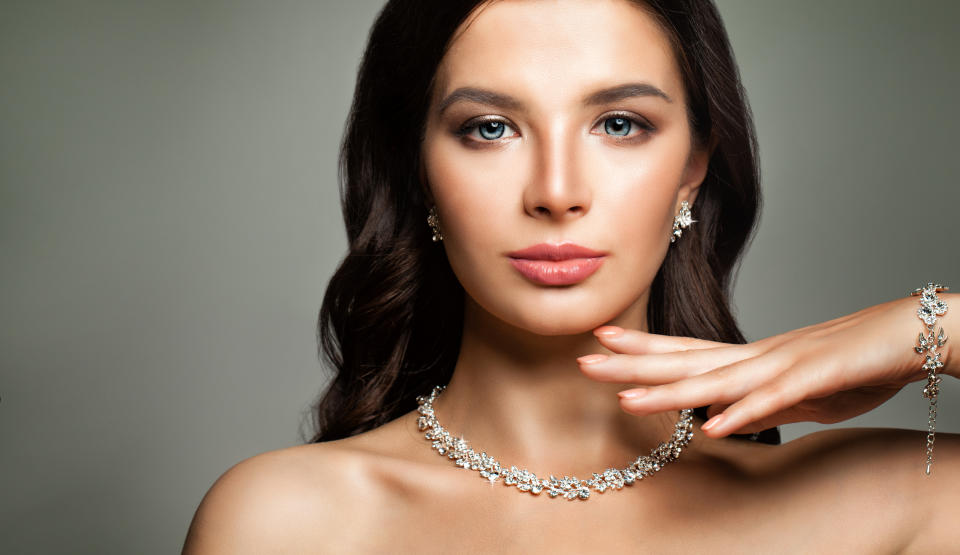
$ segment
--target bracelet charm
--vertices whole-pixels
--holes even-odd
[[[946,344],[947,338],[941,326],[936,336],[934,330],[938,316],[944,315],[948,309],[946,303],[937,296],[938,292],[946,291],[950,289],[939,284],[929,283],[924,287],[918,288],[910,294],[915,295],[920,295],[920,307],[917,312],[918,316],[926,327],[926,336],[922,331],[918,337],[918,344],[914,348],[915,352],[926,357],[921,368],[927,372],[927,383],[922,391],[923,397],[930,400],[930,406],[928,412],[928,432],[926,440],[926,474],[930,475],[933,459],[933,448],[935,437],[935,424],[937,409],[937,397],[942,379],[937,375],[937,371],[944,366],[940,353],[935,350]]]

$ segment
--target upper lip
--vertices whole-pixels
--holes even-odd
[[[519,250],[508,253],[508,257],[515,258],[538,260],[548,260],[555,261],[579,258],[588,258],[604,256],[606,252],[596,251],[571,242],[557,243],[541,243]]]

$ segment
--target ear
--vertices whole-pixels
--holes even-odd
[[[712,135],[708,146],[697,146],[696,144],[689,155],[683,179],[678,192],[678,204],[677,208],[679,211],[679,201],[686,200],[693,205],[701,185],[707,174],[710,160],[717,143],[716,137]]]

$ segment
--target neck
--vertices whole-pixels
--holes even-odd
[[[542,336],[512,326],[493,316],[477,305],[467,295],[463,337],[460,352],[450,383],[434,404],[438,420],[452,435],[464,437],[477,452],[485,451],[506,466],[515,465],[543,476],[560,473],[584,476],[612,467],[621,468],[642,454],[646,454],[660,442],[669,440],[680,412],[674,411],[645,416],[631,415],[621,410],[616,393],[632,385],[595,382],[579,372],[576,357],[591,353],[612,353],[599,344],[591,331],[575,335]],[[608,324],[647,331],[645,297]]]

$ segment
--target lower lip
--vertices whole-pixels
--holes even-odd
[[[596,271],[602,264],[605,256],[597,257],[569,259],[560,261],[538,260],[511,258],[511,264],[524,276],[534,282],[546,285],[571,285],[584,280]]]

